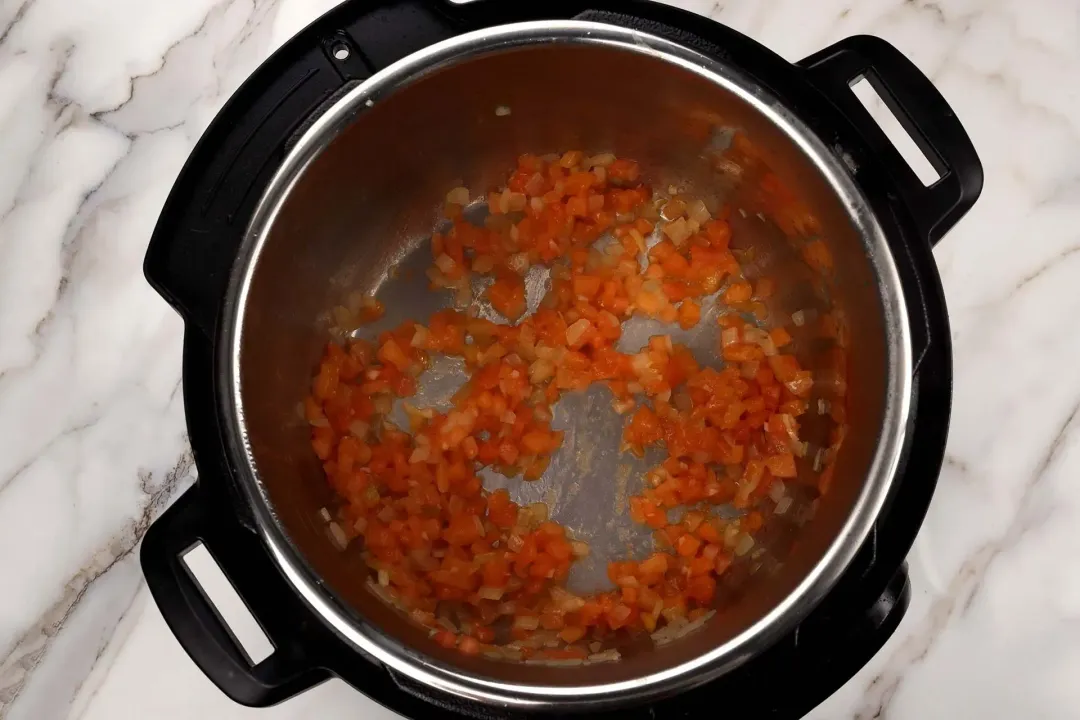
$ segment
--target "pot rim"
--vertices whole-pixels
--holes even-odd
[[[463,34],[420,50],[378,72],[325,109],[292,148],[260,198],[233,264],[221,314],[216,374],[224,389],[220,398],[228,454],[262,540],[286,579],[331,629],[362,654],[426,686],[478,702],[528,710],[602,707],[661,695],[710,681],[761,651],[802,620],[837,581],[868,534],[884,504],[904,454],[912,391],[912,352],[908,316],[899,274],[882,228],[853,179],[824,143],[772,94],[738,70],[688,48],[656,36],[603,23],[566,20],[544,20],[503,25]],[[763,617],[723,644],[688,661],[634,680],[582,686],[526,685],[470,675],[404,645],[356,615],[329,590],[293,544],[275,516],[274,509],[255,468],[245,425],[240,383],[240,344],[245,306],[255,265],[277,216],[298,179],[329,144],[371,103],[433,72],[479,55],[545,43],[596,45],[647,55],[698,75],[738,96],[781,130],[810,159],[840,199],[866,244],[878,281],[888,339],[886,356],[887,376],[882,428],[867,478],[841,530],[820,559],[795,588]]]

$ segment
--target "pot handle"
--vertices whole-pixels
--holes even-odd
[[[226,696],[245,706],[262,707],[273,705],[328,679],[331,673],[306,658],[299,636],[310,628],[309,612],[277,572],[257,537],[246,529],[217,502],[212,502],[199,482],[183,494],[148,530],[141,545],[140,560],[149,589],[170,629],[197,666]],[[201,542],[210,553],[274,646],[274,652],[259,663],[251,662],[183,560],[184,554]]]
[[[983,168],[973,144],[948,103],[927,77],[904,55],[888,42],[873,36],[862,35],[847,38],[810,56],[797,64],[807,71],[812,83],[824,93],[856,127],[877,159],[882,163],[921,234],[933,246],[966,214],[980,195],[983,184]],[[925,186],[851,90],[851,83],[863,78],[868,80],[941,177],[932,184]]]
[[[306,129],[315,113],[381,68],[404,55],[463,31],[460,21],[425,0],[368,0],[343,4],[320,18],[272,55],[236,91],[203,134],[173,186],[151,238],[144,261],[144,273],[151,286],[191,324],[212,338],[233,262],[257,202],[296,138]]]

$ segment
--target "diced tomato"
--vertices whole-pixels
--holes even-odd
[[[506,272],[501,274],[496,281],[488,290],[488,298],[495,309],[503,315],[512,321],[517,320],[525,311],[525,287],[523,279],[514,273]]]
[[[656,200],[633,160],[572,150],[553,156],[522,155],[503,186],[486,191],[491,218],[474,225],[462,212],[468,193],[454,189],[444,204],[449,227],[431,235],[432,286],[456,291],[456,303],[471,302],[470,274],[485,277],[487,301],[510,325],[449,308],[380,333],[375,341],[328,342],[300,411],[336,502],[324,512],[335,544],[353,540],[377,583],[438,644],[474,656],[494,645],[503,618],[512,639],[527,641],[542,632],[546,647],[522,647],[524,659],[585,659],[585,645],[705,616],[716,597],[716,580],[731,568],[734,539],[762,531],[774,482],[797,477],[800,418],[811,411],[814,376],[792,355],[793,334],[779,325],[768,330],[770,343],[746,321],[765,322],[759,302],[778,290],[769,276],[748,283],[731,248],[730,206],[720,208],[700,227],[688,222],[694,206],[680,197],[666,201],[665,220],[652,221]],[[623,447],[642,456],[648,447],[666,455],[628,501],[630,519],[651,529],[659,550],[644,558],[609,562],[611,589],[578,598],[564,587],[573,564],[590,552],[538,503],[522,508],[511,499],[519,484],[543,476],[562,444],[563,432],[552,428],[559,399],[567,392],[584,391],[598,381],[611,389],[613,412],[624,414]],[[832,258],[823,240],[812,240],[819,222],[776,175],[766,170],[756,148],[740,132],[727,153],[761,180],[754,197],[818,273],[831,272]],[[724,367],[701,367],[690,350],[659,333],[630,355],[616,349],[625,319],[636,313],[688,330],[700,325],[704,304],[731,277],[721,300],[734,306],[716,319]],[[470,378],[444,407],[432,408],[412,399],[406,407],[407,431],[386,421],[397,400],[415,396],[434,354],[460,357]],[[832,484],[834,459],[847,431],[843,391],[837,390],[816,414],[832,422],[824,467],[813,481],[823,496]],[[824,365],[846,389],[848,331],[839,313],[822,313],[814,330],[833,341]],[[526,318],[525,270],[534,264],[551,269],[550,288],[536,312]],[[386,308],[375,298],[364,298],[349,326],[381,318]],[[486,491],[478,473],[484,468],[512,476],[506,489]],[[742,513],[730,520],[707,512],[708,507],[730,503]],[[646,251],[646,240],[659,226],[661,240]]]

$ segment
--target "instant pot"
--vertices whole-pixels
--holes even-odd
[[[931,249],[974,203],[983,187],[980,160],[958,120],[928,79],[890,44],[870,36],[850,37],[793,65],[721,24],[649,2],[550,2],[541,9],[483,0],[459,6],[442,0],[352,1],[316,21],[267,60],[228,102],[197,145],[166,202],[145,258],[146,278],[185,319],[183,382],[188,429],[200,479],[149,528],[140,553],[147,582],[169,626],[195,663],[231,699],[250,706],[271,706],[334,676],[403,715],[490,718],[539,716],[690,717],[723,702],[726,710],[781,717],[802,716],[847,680],[886,642],[906,610],[910,591],[904,559],[922,522],[943,460],[951,398],[951,352],[947,313]],[[526,149],[607,148],[635,158],[661,184],[675,174],[707,191],[716,168],[702,149],[724,137],[726,127],[746,134],[769,159],[771,167],[814,212],[838,268],[831,296],[850,324],[849,431],[830,493],[772,573],[748,580],[740,601],[692,636],[615,663],[571,668],[534,666],[446,653],[366,589],[363,568],[328,539],[317,512],[332,500],[309,447],[307,426],[295,414],[328,336],[321,318],[346,287],[376,291],[426,235],[447,187],[490,184],[504,163]],[[269,658],[252,663],[182,560],[200,542],[214,557],[275,647]],[[875,87],[941,176],[928,187],[919,180],[850,89],[861,78]],[[415,287],[383,300],[405,318],[418,309]],[[770,258],[781,244],[761,225],[744,233]],[[602,433],[601,423],[586,417],[581,432]]]

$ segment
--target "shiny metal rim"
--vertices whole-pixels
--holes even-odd
[[[712,679],[759,652],[800,621],[838,579],[868,533],[883,504],[903,456],[910,401],[912,359],[908,320],[898,273],[881,228],[857,187],[821,141],[777,100],[740,73],[687,48],[650,35],[605,24],[573,21],[543,21],[508,25],[466,34],[419,51],[371,77],[324,112],[293,148],[261,198],[234,264],[223,310],[219,341],[218,376],[223,384],[222,405],[228,448],[237,462],[238,476],[263,538],[282,573],[317,614],[357,651],[420,683],[471,700],[534,710],[612,705],[668,693]],[[408,648],[356,616],[335,599],[291,543],[277,520],[253,462],[246,432],[239,377],[240,359],[239,339],[252,274],[264,242],[288,194],[305,169],[367,105],[435,70],[480,54],[542,43],[605,45],[658,58],[708,79],[742,98],[780,128],[811,159],[840,198],[862,234],[879,279],[889,339],[885,421],[868,478],[848,520],[820,561],[790,595],[759,621],[728,642],[692,660],[632,681],[573,687],[541,686],[502,682],[469,675]]]

